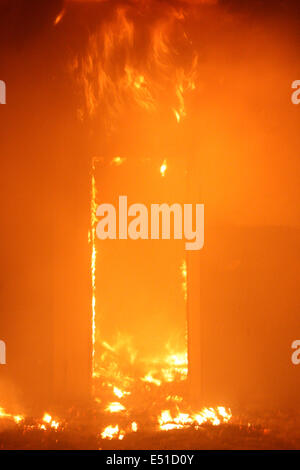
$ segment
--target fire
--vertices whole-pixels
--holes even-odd
[[[175,93],[177,97],[179,103],[179,107],[177,109],[173,109],[178,124],[186,115],[185,103],[184,96],[187,91],[195,90],[196,86],[192,76],[196,74],[195,73],[197,66],[197,55],[194,60],[190,74],[190,76],[186,76],[184,70],[180,70],[179,73],[180,77],[179,81],[176,86],[176,91]]]
[[[160,386],[161,384],[161,380],[159,380],[153,377],[150,371],[146,376],[142,378],[142,381],[155,384],[155,385]]]
[[[187,352],[177,353],[168,355],[165,359],[165,361],[168,367],[162,369],[162,372],[167,382],[172,382],[178,376],[180,380],[184,380],[187,376],[188,370],[188,363]]]
[[[52,420],[51,414],[50,416],[48,413],[45,413],[43,419],[44,422],[50,424]]]
[[[66,10],[64,7],[56,17],[54,21],[54,26],[58,25],[60,23],[66,12]]]
[[[45,412],[42,419],[33,419],[34,424],[26,424],[26,417],[22,415],[15,415],[7,412],[2,408],[0,408],[0,418],[6,418],[11,419],[18,425],[22,425],[24,430],[28,431],[35,430],[39,430],[46,431],[51,429],[56,431],[61,427],[61,423],[57,419],[53,419],[49,413]]]
[[[24,417],[20,415],[16,415],[15,417],[14,415],[14,421],[18,424],[24,420]]]
[[[182,265],[181,263],[180,269],[182,277],[182,288],[184,295],[184,299],[187,300],[187,267],[186,260],[183,260]]]
[[[165,175],[165,173],[167,169],[167,165],[166,160],[164,160],[160,168],[160,172],[163,178]]]
[[[168,395],[170,396],[167,396],[166,400],[169,401],[180,402],[184,399],[183,398],[177,395],[171,396],[173,395]]]
[[[138,426],[136,422],[132,422],[131,426],[132,432],[137,432],[138,428]]]
[[[123,158],[119,156],[114,157],[111,161],[111,164],[116,166],[120,166],[122,164],[126,161],[126,158],[123,157]]]
[[[196,89],[198,70],[198,55],[193,49],[192,42],[184,28],[186,16],[181,9],[165,7],[160,21],[154,21],[147,30],[148,34],[145,53],[140,60],[136,56],[137,42],[143,33],[141,29],[141,24],[136,20],[131,5],[115,7],[112,18],[100,25],[98,31],[90,36],[87,50],[84,56],[75,58],[72,68],[82,88],[87,112],[89,116],[95,116],[101,103],[101,113],[110,121],[105,123],[110,130],[113,126],[113,122],[119,115],[121,110],[127,108],[129,103],[133,103],[147,112],[154,113],[160,110],[162,103],[166,101],[166,89],[174,102],[170,111],[174,113],[178,123],[186,116],[185,94]],[[180,57],[179,49],[187,50],[191,60],[179,64],[176,59]],[[139,6],[135,5],[135,14],[138,7],[143,15],[147,15],[147,2]],[[118,68],[111,66],[118,62]]]
[[[182,8],[165,8],[159,21],[154,21],[147,30],[147,48],[142,60],[135,58],[137,43],[142,31],[139,22],[130,5],[113,8],[111,17],[99,24],[99,28],[89,37],[87,49],[83,55],[75,58],[73,65],[73,70],[84,92],[87,113],[94,118],[101,102],[101,115],[107,119],[109,130],[120,114],[133,104],[149,113],[159,112],[162,106],[167,105],[169,110],[174,112],[178,122],[186,116],[185,94],[196,89],[198,69],[198,57],[184,28],[186,13]],[[92,344],[93,378],[99,378],[100,374],[95,355],[96,343],[96,260],[97,256],[96,241],[96,203],[95,158],[92,165],[91,227],[89,238],[91,245],[92,320]],[[187,359],[177,361],[160,359],[159,378],[156,370],[148,369],[141,380],[159,386],[164,382],[171,382],[180,375],[183,380],[187,374]],[[112,371],[114,375],[118,368],[118,348],[114,347],[111,356],[107,351],[102,353],[100,358],[106,375]],[[109,160],[111,165],[120,166],[126,159],[118,155]],[[184,65],[179,61],[181,48],[189,49]],[[165,177],[168,166],[165,158],[160,166],[160,176]],[[184,295],[186,299],[186,265],[182,269]],[[135,364],[136,353],[130,355],[130,363]],[[111,364],[107,364],[107,358],[111,358]],[[140,4],[141,9],[147,7]],[[117,68],[111,65],[118,64]]]
[[[130,392],[124,391],[119,389],[118,387],[114,386],[113,391],[115,395],[119,398],[121,398],[127,395],[130,395]]]
[[[167,431],[175,429],[182,429],[193,425],[196,427],[201,425],[205,423],[209,423],[215,426],[219,425],[222,423],[228,423],[232,416],[231,411],[227,410],[223,407],[217,407],[217,409],[211,408],[203,408],[199,413],[195,413],[191,414],[182,412],[177,409],[177,413],[174,417],[169,410],[164,410],[159,417],[158,420],[160,430]]]
[[[175,129],[174,115],[177,123],[182,123],[188,114],[188,94],[198,88],[199,67],[197,54],[185,28],[187,13],[183,8],[163,6],[161,18],[150,21],[146,33],[137,18],[136,9],[140,13],[148,13],[146,1],[140,4],[116,6],[110,14],[89,37],[86,50],[74,60],[73,71],[82,89],[85,104],[81,114],[98,121],[101,108],[101,118],[108,135],[117,127],[118,120],[127,119],[132,110],[140,115],[144,112],[151,116],[167,116],[171,129]],[[191,411],[180,394],[185,385],[188,372],[186,330],[174,348],[166,344],[166,350],[156,357],[139,357],[133,338],[116,331],[114,340],[103,338],[99,341],[96,329],[97,304],[96,299],[96,266],[97,262],[96,233],[97,192],[96,187],[96,158],[92,162],[90,217],[91,221],[89,239],[91,247],[92,327],[92,367],[94,390],[96,385],[106,393],[95,400],[104,412],[122,415],[122,424],[128,433],[138,430],[136,409],[144,406],[143,398],[153,392],[160,396],[161,404],[151,419],[158,421],[160,430],[181,429],[191,426],[197,427],[205,423],[216,425],[228,422],[231,418],[231,412],[222,407],[204,408],[196,413]],[[100,435],[104,439],[124,439],[125,433],[118,423],[107,426]],[[118,155],[106,157],[109,166],[118,167],[126,162],[122,149]],[[180,267],[184,300],[187,300],[187,265],[184,259]],[[165,178],[169,163],[163,154],[159,170],[161,178]],[[146,44],[142,54],[137,54],[139,38],[146,36]],[[186,52],[184,62],[181,56],[182,49]],[[126,427],[123,423],[128,417]],[[50,418],[48,425],[54,421]]]
[[[180,413],[175,417],[173,419],[169,410],[163,410],[158,420],[160,427],[161,430],[165,430],[166,431],[174,429],[181,429],[186,426],[191,424],[192,423],[192,419],[190,418],[188,414]]]
[[[45,413],[43,417],[42,421],[47,424],[51,426],[50,427],[56,430],[59,428],[60,424],[58,421],[54,420],[50,414],[46,413]],[[46,426],[43,424],[41,424],[40,427],[41,429],[46,430]]]
[[[95,354],[96,332],[96,257],[97,253],[96,248],[96,222],[97,224],[96,213],[97,208],[96,199],[96,185],[94,172],[97,159],[93,159],[92,166],[92,179],[91,183],[92,188],[91,195],[91,229],[90,233],[91,253],[91,273],[92,295],[92,371],[93,377],[96,372],[95,361]]]
[[[105,411],[108,411],[112,413],[117,413],[125,410],[125,408],[121,403],[117,402],[112,402],[106,407]]]
[[[0,407],[0,418],[10,418],[12,419],[18,424],[24,420],[24,417],[21,415],[15,415],[8,413],[3,409],[5,408]]]
[[[119,426],[117,425],[115,426],[110,426],[106,427],[102,433],[101,434],[102,439],[108,439],[110,440],[114,438],[119,436]]]

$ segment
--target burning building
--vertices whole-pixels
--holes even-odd
[[[1,176],[3,225],[2,242],[3,259],[1,337],[7,344],[7,364],[0,369],[4,402],[26,413],[40,413],[52,407],[59,413],[73,406],[79,409],[97,404],[105,416],[101,430],[101,438],[123,440],[126,433],[135,433],[143,426],[157,426],[161,430],[196,428],[207,422],[216,425],[229,422],[234,411],[255,408],[298,406],[299,375],[290,360],[290,345],[296,338],[299,272],[294,258],[299,248],[298,180],[299,162],[295,156],[298,115],[290,100],[290,85],[297,76],[297,23],[288,8],[274,2],[272,9],[250,5],[241,8],[235,1],[93,1],[30,2],[31,8],[21,2],[14,8],[3,2],[9,25],[14,25],[15,37],[3,25],[0,51],[4,58],[2,76],[7,85],[7,104],[1,108],[1,128],[5,130]],[[205,203],[205,242],[202,251],[187,252],[183,240],[99,240],[96,233],[98,204],[105,203],[116,205],[120,195],[126,195],[131,203]],[[55,428],[57,420],[46,413],[40,426]]]

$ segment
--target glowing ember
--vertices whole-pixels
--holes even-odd
[[[114,157],[111,161],[111,164],[116,166],[120,166],[122,164],[126,161],[126,158],[123,157],[123,158],[119,156]]]
[[[17,424],[24,420],[24,417],[20,415],[15,415],[8,413],[1,407],[0,408],[0,418],[10,418],[14,420]]]
[[[129,395],[131,393],[129,392],[123,391],[119,389],[119,388],[115,386],[113,389],[114,394],[119,398],[121,398],[125,396],[125,395]]]
[[[136,422],[132,422],[131,426],[132,432],[137,432],[138,428],[138,426]]]
[[[174,396],[167,396],[166,400],[169,401],[180,402],[184,399],[181,397],[176,395]]]
[[[17,416],[14,416],[14,420],[17,424],[24,420],[24,417],[19,415],[15,415]]]
[[[66,11],[65,7],[64,9],[62,9],[58,15],[56,17],[54,21],[54,24],[55,26],[60,23],[66,12]]]
[[[49,424],[50,422],[51,424],[52,418],[48,413],[47,413],[45,413],[43,419],[43,421]]]
[[[167,169],[167,164],[165,159],[164,161],[160,168],[160,172],[163,178],[165,175],[165,173]]]
[[[57,431],[62,426],[58,420],[54,420],[49,413],[44,413],[43,418],[41,419],[34,419],[34,424],[25,424],[25,417],[21,415],[15,415],[8,413],[2,408],[0,408],[0,418],[6,418],[11,419],[18,425],[23,425],[24,430],[28,431],[35,430],[39,430],[46,431],[51,429]]]
[[[184,295],[184,299],[187,300],[187,267],[186,260],[183,260],[182,265],[181,263],[180,269],[183,281],[182,282],[182,288]]]
[[[144,378],[143,376],[142,381],[155,384],[155,385],[159,386],[161,385],[161,381],[153,377],[151,373],[148,373]]]
[[[104,439],[108,439],[110,440],[116,437],[118,437],[119,433],[119,426],[117,425],[115,426],[110,426],[106,427],[102,433],[101,432],[101,437]]]
[[[58,429],[60,425],[58,421],[54,420],[50,414],[46,413],[45,413],[43,417],[42,421],[47,424],[51,426],[49,427],[52,428],[56,430]],[[46,430],[46,426],[43,424],[41,424],[40,427],[41,429]]]
[[[121,404],[118,402],[112,402],[106,407],[105,411],[110,411],[108,412],[115,413],[120,412],[125,410],[125,407]]]
[[[226,411],[225,407],[219,407],[215,410],[214,408],[205,408],[198,413],[192,414],[187,413],[183,413],[178,410],[176,415],[172,416],[171,412],[168,410],[164,410],[158,418],[159,428],[164,431],[176,429],[182,429],[193,425],[193,426],[197,427],[205,423],[209,423],[215,426],[219,425],[223,423],[228,423],[232,416],[230,410]]]

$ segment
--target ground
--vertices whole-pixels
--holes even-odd
[[[65,421],[58,429],[39,429],[29,420],[22,424],[17,424],[8,420],[2,420],[0,434],[0,449],[44,449],[48,450],[63,449],[98,449],[109,450],[126,449],[130,450],[134,449],[169,450],[182,449],[186,450],[205,449],[209,450],[216,449],[222,450],[237,449],[300,449],[300,414],[276,412],[276,413],[268,413],[258,418],[251,415],[248,416],[249,424],[245,416],[235,417],[231,423],[214,426],[210,424],[205,424],[196,429],[192,428],[168,431],[139,431],[126,434],[122,440],[116,439],[101,439],[101,432],[105,424],[101,425],[98,417],[89,415],[73,417],[69,422]]]

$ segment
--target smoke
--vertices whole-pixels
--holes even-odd
[[[63,6],[63,0],[46,0],[42,1],[36,0],[0,0],[0,34],[1,48],[9,46],[19,48],[25,45],[51,27],[54,19]]]

